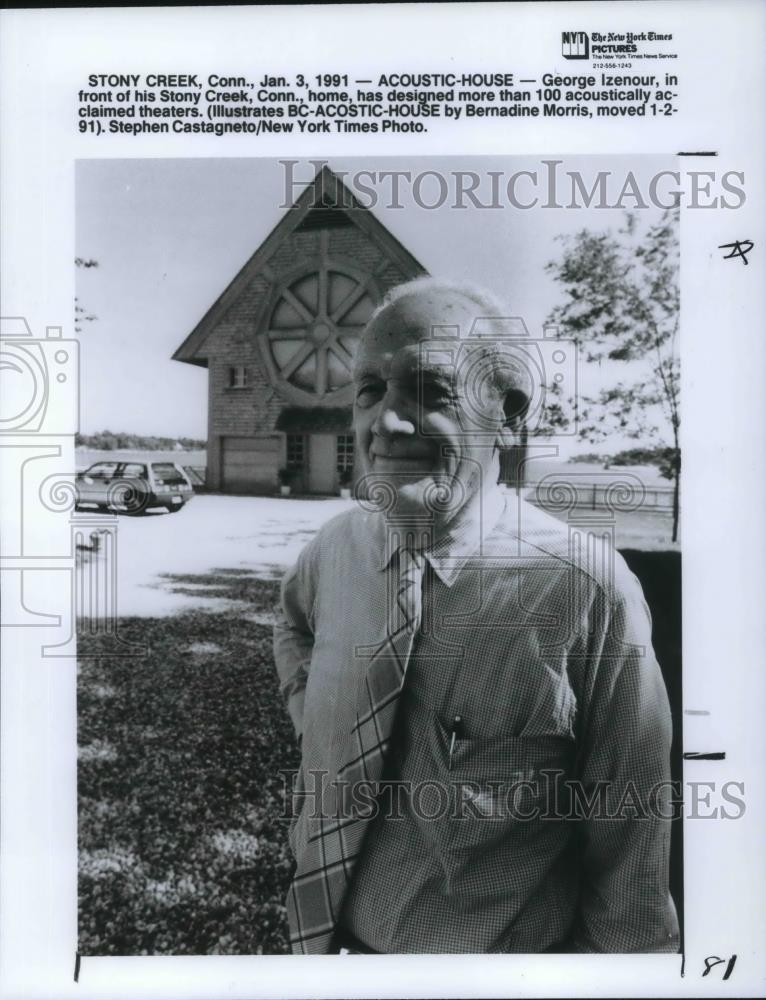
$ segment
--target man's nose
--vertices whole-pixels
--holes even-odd
[[[388,393],[382,401],[374,422],[372,428],[373,433],[383,436],[399,434],[415,434],[415,423],[407,407],[401,399]]]

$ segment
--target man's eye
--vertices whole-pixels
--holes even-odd
[[[371,406],[380,399],[383,392],[383,387],[375,383],[369,383],[361,385],[357,391],[356,400],[357,405],[363,408]]]
[[[436,383],[426,383],[421,386],[421,400],[423,405],[428,406],[447,406],[455,400],[449,387]]]

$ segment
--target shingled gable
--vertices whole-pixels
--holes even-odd
[[[356,226],[366,237],[379,246],[384,256],[397,265],[408,279],[427,274],[426,269],[402,245],[367,208],[363,207],[337,175],[325,165],[291,207],[172,356],[174,360],[207,367],[208,361],[205,342],[227,311],[245,291],[256,276],[260,274],[270,282],[274,279],[268,263],[282,242],[298,229],[331,228],[346,224]]]

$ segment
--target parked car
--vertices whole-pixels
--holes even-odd
[[[193,497],[193,488],[188,477],[181,467],[169,461],[145,462],[119,462],[111,460],[95,463],[85,470],[76,474],[76,507],[94,505],[101,509],[117,510],[137,514],[153,507],[165,507],[171,514],[181,509]]]

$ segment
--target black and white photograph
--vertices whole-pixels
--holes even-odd
[[[0,13],[0,997],[9,1000],[179,1000],[762,996],[766,985],[764,813],[766,523],[763,518],[766,176],[764,8],[754,0],[504,1],[484,2],[11,8]]]
[[[79,949],[84,955],[352,953],[677,952],[683,876],[678,741],[681,680],[679,229],[671,162],[652,156],[342,161],[88,161],[77,164],[77,317],[86,351],[76,481],[77,506],[90,531],[79,552],[83,577],[114,574],[118,618],[99,628],[96,609],[81,621],[78,648]]]

